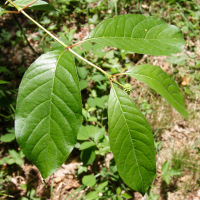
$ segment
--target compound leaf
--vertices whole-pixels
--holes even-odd
[[[146,192],[148,188],[151,184],[155,177],[156,171],[156,164],[153,135],[150,127],[147,121],[144,116],[138,108],[132,101],[128,95],[116,86],[112,84],[108,105],[108,114],[109,136],[110,146],[114,156],[117,166],[118,171],[121,177],[128,186],[139,192],[143,194]]]
[[[19,88],[15,120],[15,131],[17,140],[20,147],[28,160],[34,163],[38,168],[44,179],[56,171],[63,163],[65,161],[72,150],[76,142],[78,132],[82,122],[82,105],[79,84],[74,61],[73,55],[68,51],[63,52],[59,51],[53,51],[40,56],[28,69],[23,78]]]
[[[49,10],[55,11],[55,8],[47,3],[47,2],[40,0],[37,1],[33,4],[28,7],[27,9],[42,10],[47,10],[51,11]],[[13,2],[18,6],[22,8],[24,7],[33,1],[34,0],[17,0]],[[10,6],[12,6],[11,4]]]
[[[153,55],[171,55],[176,53],[181,52],[184,47],[185,43],[183,36],[179,28],[175,26],[166,24],[163,20],[152,17],[142,15],[134,14],[129,14],[125,15],[117,16],[113,18],[105,20],[92,30],[92,31],[84,40],[94,42],[101,44],[119,48],[129,51],[137,53]]]
[[[126,74],[145,83],[150,87],[160,94],[161,96],[165,98],[167,102],[177,110],[182,116],[186,118],[188,117],[188,113],[185,108],[184,99],[180,92],[178,87],[171,77],[163,71],[160,67],[146,64],[142,65],[140,65],[133,68],[127,71]]]

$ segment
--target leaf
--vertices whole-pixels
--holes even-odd
[[[82,79],[86,79],[88,73],[88,69],[87,71],[85,67],[77,67],[77,71],[80,78]]]
[[[116,192],[117,192],[118,195],[122,194],[121,193],[121,189],[122,188],[118,187]]]
[[[163,20],[154,17],[135,14],[125,14],[127,15],[122,15],[109,19],[105,20],[95,27],[92,31],[85,39],[85,41],[90,41],[109,46],[123,49],[127,51],[143,54],[156,55],[171,55],[182,51],[184,47],[185,43],[183,36],[179,28],[175,26],[166,24]]]
[[[78,132],[82,122],[82,106],[81,97],[77,73],[76,72],[73,55],[68,51],[60,52],[62,51],[53,51],[40,56],[29,68],[26,72],[19,87],[15,120],[15,131],[17,140],[20,147],[28,160],[37,166],[44,179],[56,171],[63,163],[67,158],[76,143]]]
[[[38,0],[38,1],[28,7],[27,9],[42,10],[55,11],[55,8],[47,3],[47,2],[40,0]],[[24,7],[33,1],[34,0],[17,0],[13,2],[18,6],[22,8]],[[11,5],[10,5],[10,6],[14,7]]]
[[[107,79],[106,78],[106,77],[100,74],[96,75],[94,75],[91,79],[96,82],[102,81]]]
[[[167,172],[167,175],[172,176],[177,176],[181,175],[181,171],[178,169],[173,168],[171,169]]]
[[[3,81],[5,80],[0,80],[0,84],[7,84],[11,82]]]
[[[98,199],[98,193],[95,191],[91,191],[93,192],[90,192],[86,195],[85,200],[91,200],[96,199],[94,200]]]
[[[101,139],[102,139],[105,133],[105,127],[101,127],[103,128],[98,128],[98,130],[95,134],[94,137],[94,141],[97,142]]]
[[[148,188],[151,184],[155,177],[156,171],[156,164],[153,135],[150,127],[147,121],[141,112],[132,101],[129,96],[115,85],[112,85],[108,105],[108,114],[109,136],[110,146],[114,156],[117,166],[118,171],[121,177],[128,186],[137,191],[143,194],[147,191]]]
[[[82,90],[88,87],[89,84],[88,83],[86,80],[80,80],[79,84],[80,86],[80,90]]]
[[[6,134],[1,136],[0,139],[1,142],[10,142],[14,140],[15,138],[15,134],[13,133],[8,133]]]
[[[129,194],[125,193],[123,193],[122,196],[123,197],[127,199],[130,199],[131,197]]]
[[[77,139],[80,140],[87,140],[89,137],[88,131],[86,126],[81,126],[81,127],[78,133]]]
[[[98,192],[100,192],[108,185],[108,181],[104,181],[104,182],[99,183],[97,187],[94,189]]]
[[[0,165],[3,165],[4,163],[8,163],[6,162],[11,158],[7,157],[5,157],[0,160]]]
[[[81,153],[81,160],[82,160],[84,165],[88,165],[93,163],[96,157],[95,151],[96,147],[94,146],[89,147],[91,148],[84,149]]]
[[[82,183],[86,186],[93,187],[96,183],[96,179],[94,175],[85,175],[82,180]]]
[[[164,174],[168,172],[170,165],[169,161],[164,161],[166,162],[162,165],[161,172]]]
[[[0,7],[0,16],[1,16],[8,11]]]
[[[79,149],[82,150],[89,148],[96,145],[95,144],[94,142],[83,142],[80,147]]]
[[[87,172],[87,167],[86,166],[78,165],[78,175],[82,173],[83,172]]]
[[[167,184],[169,184],[171,179],[170,180],[170,176],[165,174],[163,174],[161,175],[164,180]]]
[[[186,118],[188,117],[188,113],[185,108],[184,99],[179,90],[178,87],[171,77],[163,71],[160,67],[146,64],[144,64],[135,67],[129,70],[124,74],[126,74],[145,83],[150,87],[160,94],[163,98],[165,98],[167,102],[177,110],[182,116]]]

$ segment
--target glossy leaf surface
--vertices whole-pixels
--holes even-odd
[[[37,166],[44,179],[53,173],[54,173],[67,158],[69,154],[72,150],[76,142],[78,132],[82,122],[82,105],[79,84],[73,56],[69,51],[62,52],[58,51],[53,51],[40,56],[29,68],[25,74],[20,85],[17,103],[15,127],[16,137],[19,145],[28,160],[29,160]]]
[[[180,92],[178,87],[171,77],[163,71],[160,67],[146,64],[142,65],[140,65],[133,68],[127,71],[126,74],[145,83],[150,87],[160,94],[161,96],[165,98],[167,102],[173,106],[183,117],[187,118],[188,114],[185,108],[184,99]]]
[[[27,9],[42,10],[55,10],[55,8],[47,3],[47,2],[40,0],[38,0],[38,1],[28,7]],[[13,2],[18,6],[22,8],[24,7],[33,1],[34,0],[17,0]],[[12,6],[11,4],[10,6]]]
[[[108,105],[108,114],[109,136],[110,146],[114,156],[117,166],[118,171],[121,177],[128,186],[139,192],[143,194],[145,193],[155,177],[156,169],[156,164],[153,135],[150,127],[147,121],[142,113],[132,101],[128,95],[116,86],[114,84],[111,89]]]
[[[128,14],[126,15],[121,15],[104,21],[97,26],[92,31],[85,39],[85,41],[90,41],[105,45],[122,49],[133,52],[142,54],[157,55],[169,55],[181,52],[185,44],[181,31],[175,26],[166,24],[164,21],[156,18],[142,15],[134,14]]]

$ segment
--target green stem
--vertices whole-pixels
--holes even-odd
[[[21,8],[15,4],[15,3],[10,0],[6,0],[11,4],[19,11]]]
[[[27,14],[27,13],[22,10],[21,13],[22,13],[29,19],[44,31],[50,36],[53,38],[68,50],[72,53],[78,57],[82,60],[86,62],[87,63],[100,71],[108,77],[108,79],[112,76],[110,75],[104,71],[104,70],[87,60],[79,55],[71,49],[66,47],[69,47],[61,41],[47,30],[41,25]],[[19,10],[21,9],[10,0],[7,1],[12,4],[14,6]],[[118,82],[114,80],[111,80],[116,83],[122,87],[124,86],[122,85]],[[74,44],[73,46],[75,46]]]
[[[100,71],[108,77],[108,79],[112,76],[110,75],[103,70],[99,67],[87,60],[79,55],[71,49],[69,48],[68,50],[72,53],[78,57],[82,60],[86,62],[87,63]]]
[[[39,27],[44,31],[58,42],[63,46],[66,48],[67,47],[69,47],[61,41],[47,30],[41,25],[33,19],[26,13],[23,11],[21,11],[24,15]]]
[[[116,83],[122,87],[123,88],[125,87],[117,81],[115,80],[110,80]]]

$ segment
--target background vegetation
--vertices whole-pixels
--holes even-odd
[[[185,120],[156,93],[145,85],[140,82],[124,76],[119,80],[122,84],[131,83],[133,90],[130,95],[147,118],[153,130],[157,155],[157,176],[151,188],[144,197],[126,186],[120,178],[110,149],[107,134],[107,106],[109,82],[100,72],[77,59],[76,63],[82,92],[84,125],[79,132],[78,141],[75,148],[68,159],[56,173],[47,180],[47,189],[43,184],[39,172],[29,161],[25,159],[16,142],[14,132],[14,119],[16,100],[19,85],[24,72],[39,55],[47,51],[63,48],[34,24],[21,14],[17,15],[5,14],[0,19],[0,142],[0,199],[7,199],[123,199],[149,199],[153,200],[160,199],[200,199],[200,159],[199,155],[200,149],[200,83],[200,38],[200,0],[183,1],[185,0],[151,1],[147,0],[143,1],[119,0],[102,1],[88,0],[52,0],[48,2],[55,7],[56,11],[47,12],[42,11],[26,10],[30,15],[67,44],[71,44],[81,40],[101,21],[117,15],[132,13],[142,14],[163,19],[168,23],[176,25],[182,30],[187,43],[182,53],[170,57],[158,56],[149,56],[137,54],[88,42],[74,48],[74,50],[110,73],[124,72],[131,66],[138,64],[151,64],[159,66],[167,73],[174,78],[184,96],[187,109],[189,113],[189,119]]]

